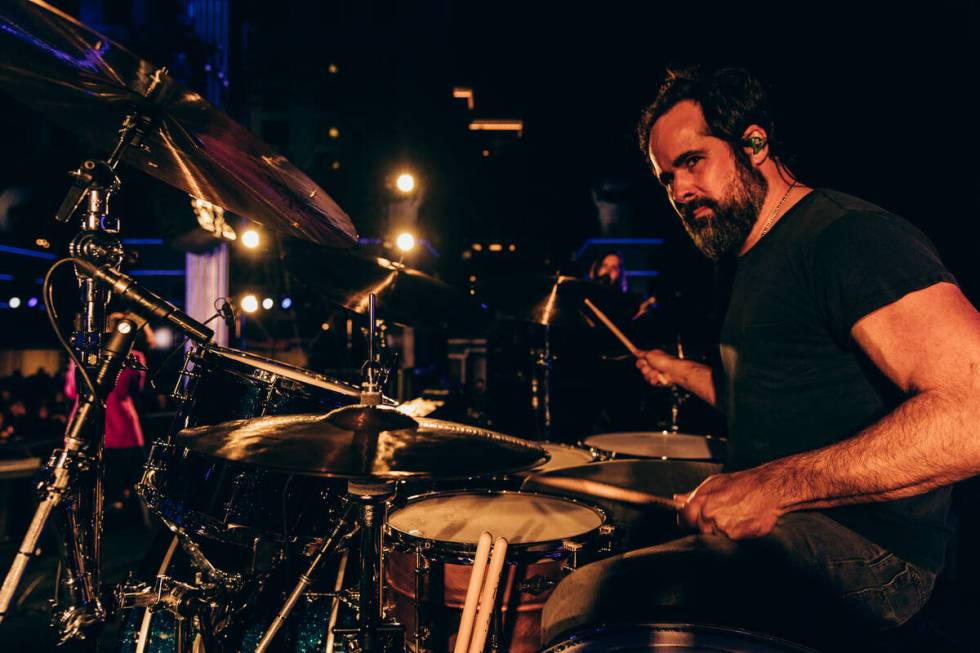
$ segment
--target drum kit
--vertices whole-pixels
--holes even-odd
[[[174,187],[317,245],[350,247],[357,238],[348,216],[304,174],[168,74],[39,0],[18,0],[0,8],[0,87],[54,119],[105,146],[108,158],[82,162],[57,217],[66,221],[81,209],[83,229],[71,244],[71,257],[55,263],[45,282],[45,300],[56,334],[76,361],[85,388],[61,448],[54,452],[39,485],[40,505],[0,591],[0,620],[5,616],[50,516],[59,519],[65,547],[53,622],[59,641],[93,640],[112,617],[121,620],[124,651],[445,651],[455,648],[472,569],[485,565],[484,533],[507,542],[489,611],[488,649],[513,652],[539,651],[541,608],[563,575],[630,542],[670,539],[673,511],[659,513],[668,523],[650,528],[648,505],[630,498],[648,492],[686,491],[717,469],[724,441],[679,433],[613,433],[589,437],[581,446],[529,441],[474,426],[429,418],[382,395],[384,370],[376,349],[379,307],[394,322],[419,310],[412,298],[428,297],[434,307],[423,312],[442,320],[458,299],[450,287],[388,260],[355,265],[346,253],[305,257],[300,263],[320,266],[314,286],[329,277],[349,280],[321,290],[335,302],[369,316],[371,334],[360,386],[210,342],[212,331],[117,271],[124,252],[107,205],[121,183],[114,171],[121,160]],[[173,393],[179,409],[171,432],[153,445],[136,491],[167,534],[151,578],[131,578],[107,592],[102,582],[101,398],[111,389],[141,327],[148,320],[166,321],[193,341]],[[609,650],[607,643],[636,650],[658,647],[693,648],[692,642],[741,645],[736,650],[781,651],[772,642],[750,647],[748,634],[690,628],[602,632],[554,646],[548,651]],[[51,300],[51,274],[64,263],[74,265],[82,302],[82,322],[69,347],[57,326]],[[583,285],[557,277],[545,300],[520,298],[531,321],[548,326],[576,311]],[[123,301],[131,311],[109,337],[104,332],[108,297]],[[660,482],[626,495],[554,490],[561,487],[612,489],[654,477]]]

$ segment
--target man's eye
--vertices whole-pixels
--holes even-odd
[[[692,156],[686,160],[685,165],[688,170],[693,169],[699,161],[700,162],[704,157],[696,156]]]

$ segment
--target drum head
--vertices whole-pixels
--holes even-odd
[[[604,628],[582,633],[546,649],[542,653],[591,653],[656,651],[660,653],[682,652],[691,653],[817,653],[809,649],[777,638],[738,629],[686,624],[651,624],[644,625]]]
[[[623,456],[641,458],[655,458],[679,460],[709,461],[723,459],[724,442],[712,437],[669,432],[620,432],[595,435],[584,440],[585,445],[600,450]]]
[[[235,349],[215,346],[209,346],[202,352],[205,359],[212,357],[223,361],[224,365],[246,371],[256,370],[304,384],[316,387],[356,399],[360,396],[359,389],[355,386],[296,366]]]
[[[410,538],[455,544],[476,545],[482,532],[489,531],[493,536],[507,538],[509,546],[525,546],[574,539],[594,531],[605,522],[605,517],[600,509],[559,497],[517,492],[452,492],[421,496],[412,500],[403,508],[391,513],[388,519],[389,527]]]
[[[548,471],[573,467],[593,462],[595,458],[591,451],[582,448],[564,444],[548,442],[539,442],[538,444],[549,453],[550,457],[548,462],[530,471],[537,473]]]

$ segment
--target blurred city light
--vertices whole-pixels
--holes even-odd
[[[403,193],[410,193],[415,189],[416,183],[413,175],[407,173],[403,173],[396,178],[396,188]]]
[[[409,252],[414,249],[416,242],[415,238],[411,233],[405,232],[397,235],[396,244],[397,248],[403,252]]]
[[[250,229],[242,233],[242,242],[247,248],[253,249],[258,247],[261,239],[259,234],[256,230]]]
[[[253,313],[257,311],[259,307],[259,303],[257,297],[254,295],[250,294],[243,297],[241,301],[241,308],[247,313]]]

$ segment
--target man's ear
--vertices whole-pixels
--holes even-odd
[[[746,153],[754,164],[758,164],[764,161],[768,156],[768,135],[765,129],[755,123],[747,127],[743,132],[742,141]]]

